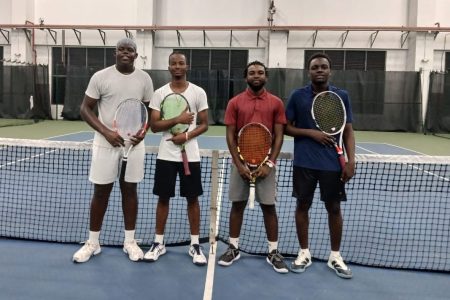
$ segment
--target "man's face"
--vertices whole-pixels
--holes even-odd
[[[136,53],[135,49],[132,45],[125,43],[118,46],[115,51],[116,61],[116,63],[123,65],[133,65],[134,61],[137,57],[138,54]]]
[[[170,56],[169,61],[169,65],[168,69],[172,76],[177,78],[184,77],[187,71],[188,66],[186,63],[186,59],[184,55],[182,54],[174,54]]]
[[[246,81],[249,86],[252,90],[257,91],[263,88],[267,80],[267,79],[264,67],[259,65],[250,65],[248,69],[246,79]]]
[[[331,72],[329,61],[325,58],[319,57],[314,59],[310,62],[309,71],[309,76],[312,82],[312,83],[319,84],[327,83]]]

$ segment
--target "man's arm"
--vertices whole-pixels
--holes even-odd
[[[355,158],[355,140],[353,128],[351,123],[347,123],[344,129],[343,134],[343,142],[348,160],[342,173],[342,181],[345,182],[349,181],[354,175],[355,173],[355,167],[356,163]]]
[[[333,137],[326,134],[319,130],[315,129],[311,129],[299,128],[295,127],[294,122],[289,120],[288,120],[285,131],[285,135],[286,134],[293,137],[308,137],[323,145],[331,147],[334,147],[334,139]]]
[[[124,145],[124,141],[122,137],[116,132],[108,128],[99,120],[97,116],[94,112],[94,108],[95,108],[97,104],[97,100],[86,95],[85,96],[81,105],[80,112],[81,116],[91,127],[104,136],[109,143],[113,146],[118,147],[116,146]]]
[[[239,156],[237,149],[236,130],[236,126],[234,125],[227,125],[226,128],[226,139],[228,147],[234,163],[240,175],[244,178],[250,180],[252,179],[251,172],[245,163],[243,163]]]

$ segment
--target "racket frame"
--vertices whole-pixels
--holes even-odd
[[[327,90],[319,93],[314,97],[311,108],[311,115],[317,128],[322,132],[329,136],[333,137],[333,142],[336,152],[338,156],[338,160],[342,170],[345,168],[346,161],[345,158],[342,145],[343,141],[343,133],[346,125],[347,115],[345,106],[341,97],[336,93],[332,91]],[[339,129],[333,133],[326,132],[320,127],[316,119],[314,111],[314,107],[317,99],[324,94],[331,94],[335,96],[339,101],[342,108],[344,117],[343,122]],[[339,140],[337,143],[335,136],[339,135]]]
[[[267,151],[265,158],[259,163],[249,163],[244,157],[241,152],[241,147],[239,142],[242,134],[244,133],[245,129],[247,129],[251,126],[255,126],[256,125],[261,128],[267,133],[272,141],[272,135],[270,131],[264,124],[256,122],[252,122],[247,124],[240,129],[238,133],[237,150],[241,161],[245,163],[247,167],[251,170],[252,175],[249,181],[249,192],[248,205],[250,209],[254,209],[255,196],[256,182],[256,177],[252,174],[259,168],[267,161],[269,157],[271,152],[272,144],[270,146]]]
[[[184,174],[187,176],[191,175],[191,172],[189,167],[189,163],[185,149],[185,146],[186,142],[182,143],[184,144],[179,145],[181,152],[182,161],[184,170]],[[186,106],[180,114],[187,108],[187,112],[191,112],[190,105],[186,98],[186,97],[179,93],[171,93],[167,95],[166,95],[161,103],[160,107],[161,119],[164,119],[164,113],[163,109],[164,103],[168,98],[170,96],[174,95],[179,96],[185,101],[186,105]],[[186,129],[183,131],[176,134],[178,134],[187,133],[191,125],[185,124],[182,125],[186,125]],[[174,126],[168,131],[173,135],[174,135],[173,129],[176,128],[174,127],[181,124],[178,124]]]
[[[118,127],[117,120],[118,113],[120,112],[121,108],[125,102],[130,101],[136,101],[145,111],[144,118],[141,117],[142,120],[140,128],[135,135],[142,134],[145,132],[148,124],[148,109],[146,105],[140,100],[133,98],[129,98],[122,101],[118,106],[114,114],[113,124],[113,128],[120,136],[120,131]],[[124,140],[124,146],[121,146],[122,152],[122,156],[121,161],[119,164],[119,169],[118,176],[120,181],[124,181],[126,172],[127,164],[128,157],[134,146],[133,145],[130,138],[126,134],[125,136],[121,135]]]

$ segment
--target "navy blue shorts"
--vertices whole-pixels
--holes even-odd
[[[318,182],[319,184],[321,200],[325,202],[332,201],[346,201],[345,183],[340,180],[341,172],[317,170],[293,166],[293,191],[292,196],[303,202],[304,201],[311,202],[313,199],[315,190]]]
[[[155,181],[153,189],[153,193],[163,198],[167,198],[174,197],[177,177],[178,174],[180,178],[180,196],[190,199],[202,195],[203,191],[201,179],[201,167],[200,162],[189,162],[189,167],[192,175],[186,176],[184,172],[183,162],[176,162],[157,159],[156,162],[155,177]]]

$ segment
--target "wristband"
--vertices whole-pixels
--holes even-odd
[[[266,160],[271,163],[271,164],[275,166],[277,164],[275,162],[269,159]]]
[[[186,141],[188,141],[188,132],[186,132],[185,135]]]

